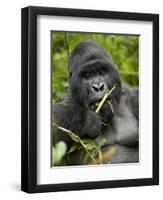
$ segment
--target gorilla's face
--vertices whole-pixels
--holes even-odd
[[[89,108],[95,103],[100,101],[107,92],[116,84],[116,88],[113,92],[110,97],[114,106],[116,108],[120,100],[121,92],[121,83],[119,75],[111,59],[102,47],[90,41],[86,41],[79,44],[74,50],[71,55],[69,63],[69,70],[70,76],[69,80],[70,86],[70,91],[74,102],[86,107]],[[107,108],[106,107],[107,111],[111,108]]]
[[[103,97],[109,90],[109,73],[107,68],[103,66],[104,67],[99,67],[99,70],[98,68],[93,66],[89,66],[89,67],[90,68],[81,70],[80,74],[81,78],[81,86],[82,88],[86,88],[85,91],[86,91],[85,96],[86,102],[90,105],[100,101]]]

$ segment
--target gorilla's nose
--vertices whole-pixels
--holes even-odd
[[[93,83],[92,86],[93,92],[100,92],[104,91],[105,87],[103,86],[105,86],[104,83],[100,82],[98,83]]]

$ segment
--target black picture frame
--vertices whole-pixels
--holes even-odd
[[[109,188],[122,187],[155,185],[159,185],[159,14],[132,13],[94,10],[71,9],[61,8],[39,7],[30,6],[22,9],[21,16],[21,78],[22,76],[21,85],[21,149],[21,190],[29,193],[58,191],[77,190],[90,189]],[[37,15],[65,16],[89,18],[106,19],[121,19],[126,20],[149,21],[153,22],[153,178],[146,178],[122,180],[104,181],[89,182],[56,184],[38,185],[37,182],[37,115],[37,46]]]

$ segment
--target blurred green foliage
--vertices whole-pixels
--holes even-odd
[[[132,86],[137,87],[139,83],[139,77],[138,73],[139,69],[139,37],[131,35],[118,35],[112,34],[114,35],[106,34],[83,33],[63,32],[51,32],[51,53],[52,75],[52,102],[55,103],[61,101],[67,90],[68,86],[68,71],[67,73],[68,59],[70,54],[77,44],[85,40],[90,40],[94,41],[105,48],[108,53],[112,56],[113,61],[116,65],[120,74],[122,80]]]

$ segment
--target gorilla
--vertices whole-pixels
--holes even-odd
[[[88,40],[79,43],[70,55],[68,65],[69,77],[69,88],[66,96],[63,101],[52,106],[52,113],[58,125],[70,130],[76,134],[81,138],[90,138],[97,141],[101,138],[106,138],[106,143],[103,148],[103,150],[107,150],[114,146],[117,148],[117,154],[105,163],[131,163],[139,161],[139,136],[138,132],[139,120],[139,110],[138,89],[129,87],[129,86],[122,84],[118,71],[110,55],[108,55],[104,48],[92,41]],[[100,102],[105,93],[111,90],[115,84],[115,89],[109,97],[114,109],[114,113],[109,103],[104,103],[99,113],[94,112],[92,109],[96,102]],[[72,143],[71,138],[60,130],[58,130],[58,140],[62,140],[66,142],[68,146]],[[82,157],[76,153],[72,155],[71,165],[83,164]]]

